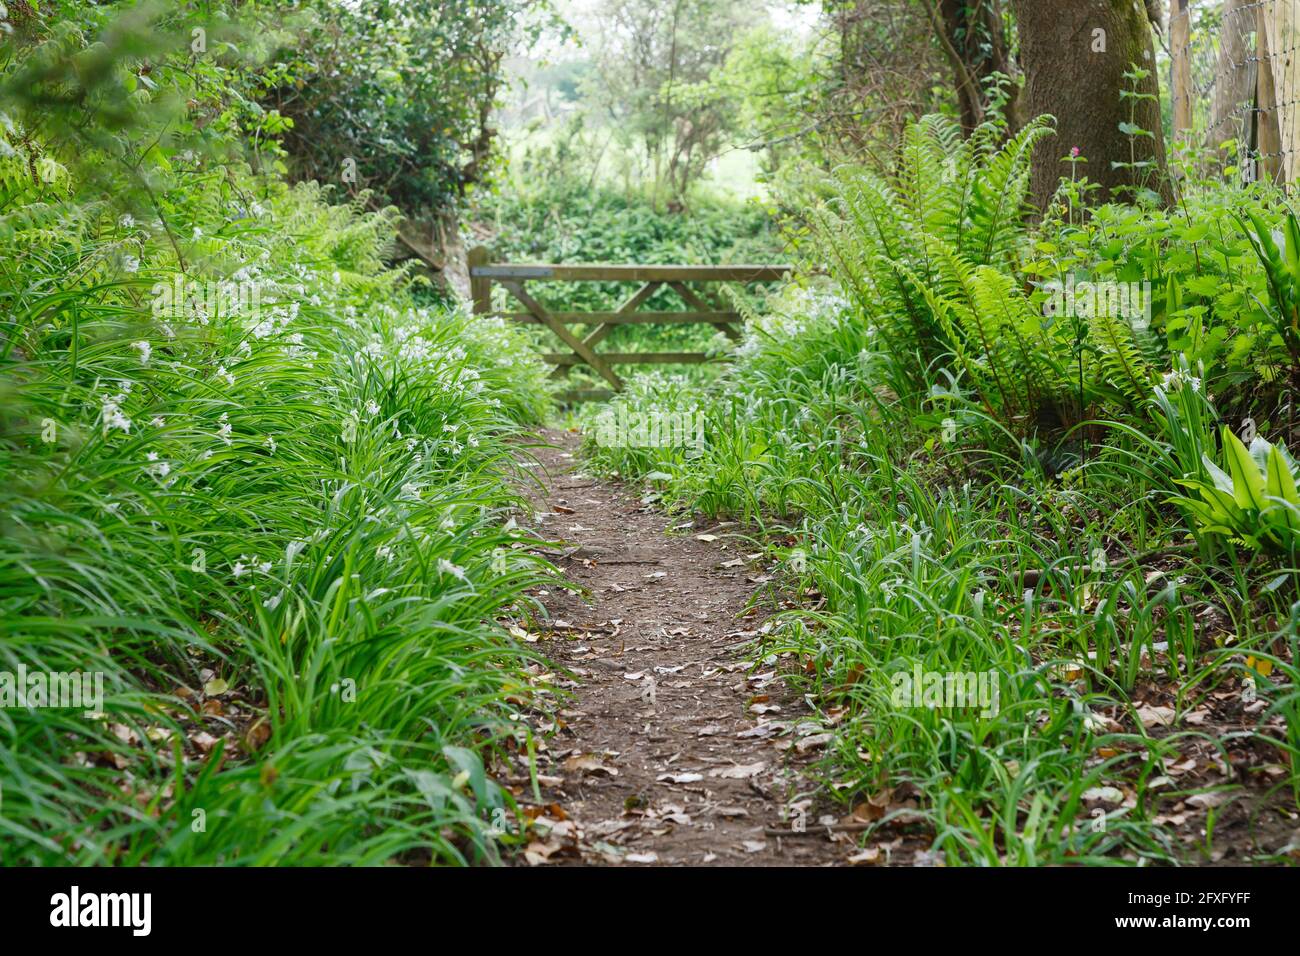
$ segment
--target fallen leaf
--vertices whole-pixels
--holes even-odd
[[[833,739],[833,734],[829,733],[821,733],[807,736],[799,740],[795,745],[796,749],[799,753],[806,753],[811,750],[823,747]]]
[[[1192,795],[1184,801],[1187,805],[1207,810],[1218,806],[1230,800],[1232,795],[1225,791],[1214,791]]]
[[[580,773],[588,775],[606,775],[612,777],[617,776],[618,770],[605,766],[598,756],[591,754],[579,754],[568,758],[563,761],[563,768],[570,773]]]
[[[710,776],[729,779],[744,779],[755,776],[763,771],[767,766],[765,762],[760,761],[754,763],[714,769],[709,772]]]
[[[1118,788],[1111,786],[1089,788],[1082,795],[1082,800],[1086,802],[1097,802],[1114,804],[1119,805],[1123,800],[1123,793]]]
[[[1137,709],[1137,716],[1145,726],[1157,725],[1172,726],[1176,717],[1176,711],[1171,707],[1144,704]]]
[[[264,717],[259,719],[245,730],[243,738],[245,749],[250,752],[257,749],[267,742],[271,735],[271,727]]]
[[[660,782],[667,782],[677,784],[695,783],[704,780],[703,775],[699,773],[686,772],[673,774],[671,773],[662,774],[655,779]]]

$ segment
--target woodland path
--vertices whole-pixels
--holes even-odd
[[[585,475],[578,460],[578,435],[543,430],[533,470],[541,486],[530,494],[538,536],[564,543],[559,556],[549,556],[581,593],[553,587],[535,592],[550,616],[539,647],[555,665],[557,679],[575,695],[559,709],[557,730],[538,759],[544,806],[534,809],[550,836],[535,840],[522,859],[530,863],[781,865],[822,865],[844,862],[858,850],[852,834],[826,829],[828,807],[811,799],[817,787],[800,771],[819,756],[822,742],[805,703],[778,678],[772,662],[755,669],[752,645],[764,618],[746,606],[763,577],[745,556],[746,544],[721,530],[676,523],[640,500],[631,488]]]

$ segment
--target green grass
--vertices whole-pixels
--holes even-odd
[[[541,365],[505,326],[419,305],[420,290],[380,262],[394,218],[327,204],[319,189],[245,180],[259,195],[258,211],[235,221],[211,216],[211,180],[196,175],[176,184],[171,229],[186,236],[192,278],[208,281],[236,272],[263,289],[259,315],[156,316],[153,285],[176,277],[175,252],[163,228],[33,183],[8,198],[59,224],[57,233],[34,229],[10,214],[0,281],[5,316],[0,365],[0,670],[101,672],[107,694],[100,714],[36,706],[0,708],[0,863],[11,864],[316,864],[492,861],[500,854],[488,825],[510,799],[485,773],[508,749],[527,751],[528,731],[514,715],[530,690],[529,657],[497,620],[524,609],[523,592],[549,571],[519,551],[527,539],[512,527],[513,440],[546,407]]]

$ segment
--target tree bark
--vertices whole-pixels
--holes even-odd
[[[1062,177],[1069,177],[1072,167],[1063,159],[1076,147],[1088,162],[1079,171],[1101,187],[1101,200],[1132,198],[1124,189],[1145,184],[1167,203],[1172,202],[1158,98],[1133,101],[1120,96],[1129,85],[1123,74],[1135,65],[1149,72],[1136,87],[1138,92],[1158,97],[1159,87],[1148,13],[1136,0],[1012,0],[1020,37],[1020,58],[1027,80],[1021,99],[1026,120],[1046,113],[1056,117],[1056,136],[1047,139],[1035,154],[1031,182],[1031,197],[1041,210],[1046,208]],[[1118,128],[1129,121],[1153,135],[1130,137]],[[1113,165],[1136,162],[1153,162],[1145,170]]]
[[[963,128],[968,133],[983,121],[988,105],[985,100],[986,82],[993,74],[1001,72],[1011,78],[1013,70],[998,0],[939,0],[937,16],[931,0],[925,0],[942,48],[954,71],[954,84]],[[1016,125],[1015,95],[1017,91],[1013,86],[1009,91],[1010,100],[1004,109],[1012,126]]]

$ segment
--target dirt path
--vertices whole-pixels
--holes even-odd
[[[559,712],[560,729],[539,759],[544,805],[534,811],[550,837],[536,840],[524,857],[530,863],[812,865],[842,862],[854,852],[854,842],[817,825],[824,808],[810,800],[815,788],[798,770],[816,757],[818,741],[806,707],[777,679],[771,662],[753,670],[751,645],[763,617],[744,608],[757,585],[741,544],[721,530],[713,541],[699,539],[707,529],[669,526],[668,518],[641,503],[631,489],[584,475],[578,464],[576,435],[548,430],[540,437],[560,447],[535,449],[547,494],[534,496],[535,526],[543,536],[566,543],[561,557],[552,559],[587,595],[552,589],[538,593],[551,618],[543,652],[574,676],[574,699]]]

